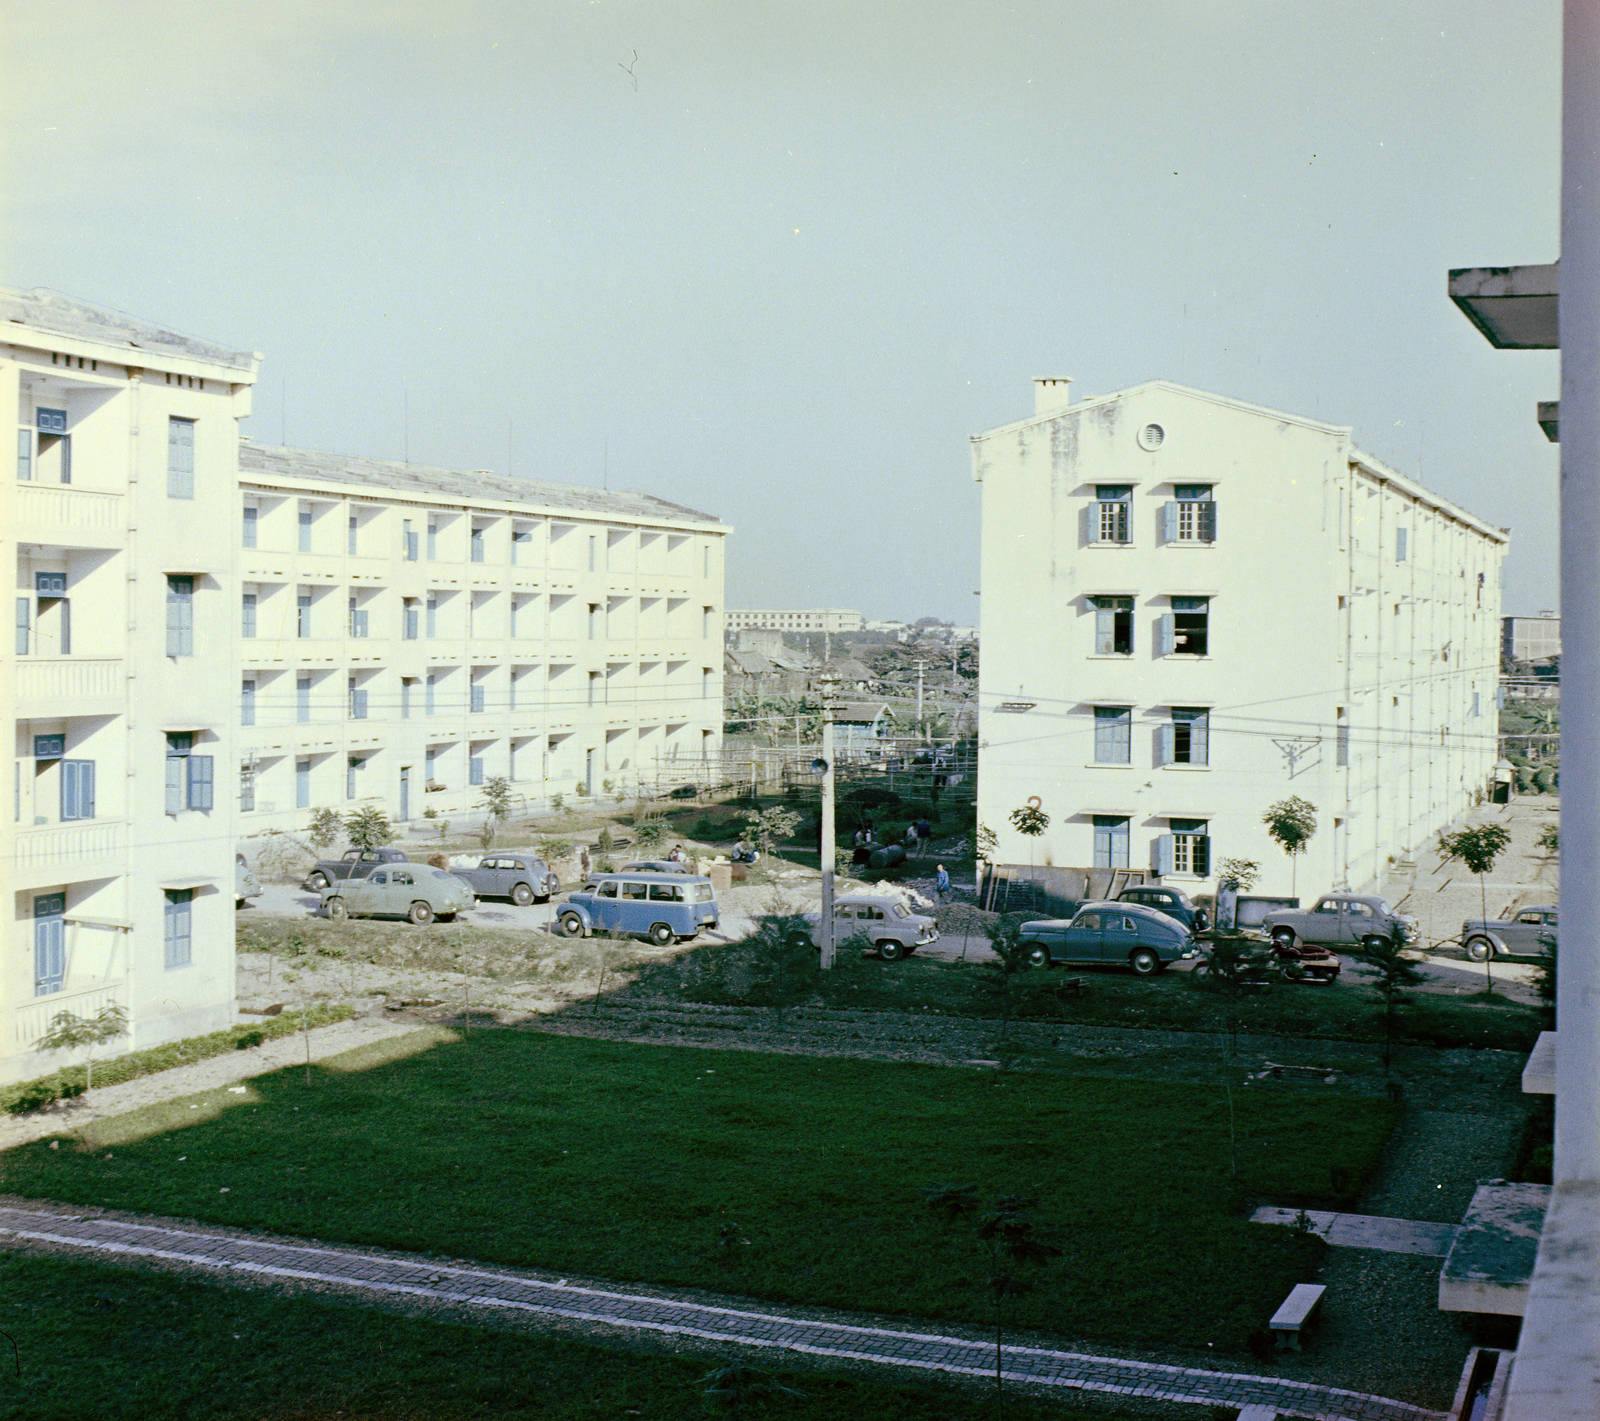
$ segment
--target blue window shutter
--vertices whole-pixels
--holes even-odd
[[[178,814],[183,810],[185,802],[185,768],[187,757],[169,754],[166,760],[165,813],[172,815]]]
[[[1162,538],[1164,542],[1172,542],[1178,540],[1178,515],[1179,507],[1177,501],[1169,501],[1163,504],[1161,512],[1162,525]]]
[[[1195,874],[1202,877],[1208,877],[1210,873],[1210,835],[1197,835],[1194,839],[1192,849],[1193,862],[1192,869]]]
[[[1190,764],[1209,765],[1209,712],[1195,716],[1190,725]]]
[[[1153,865],[1156,872],[1161,875],[1171,875],[1174,871],[1174,835],[1170,833],[1159,835],[1152,843],[1153,853]]]
[[[213,807],[213,777],[214,757],[190,755],[187,759],[188,781],[188,809],[210,811]]]
[[[33,432],[22,428],[18,431],[17,450],[17,478],[22,481],[32,480]]]
[[[35,976],[35,996],[48,995],[62,990],[65,976],[64,923],[65,895],[55,894],[34,897]]]
[[[1095,617],[1095,654],[1108,655],[1114,652],[1115,610],[1107,606],[1097,606]]]
[[[1217,541],[1217,506],[1215,501],[1207,501],[1201,505],[1203,511],[1202,528],[1202,536],[1205,541],[1213,542]]]
[[[1160,616],[1157,620],[1157,656],[1166,656],[1173,653],[1175,645],[1174,619],[1171,612]]]
[[[1172,762],[1174,753],[1174,726],[1170,723],[1161,723],[1155,726],[1155,762],[1158,767]]]
[[[1407,561],[1407,553],[1408,529],[1401,527],[1396,529],[1396,563]]]
[[[190,498],[194,497],[194,421],[169,416],[168,481],[168,493],[170,497]]]
[[[15,654],[19,656],[29,655],[32,603],[29,597],[18,597],[16,601],[16,627]]]
[[[1085,544],[1093,544],[1099,542],[1099,504],[1091,501],[1082,511],[1081,541]]]
[[[39,432],[53,434],[64,434],[67,427],[67,413],[63,410],[39,408],[36,411],[36,427]]]

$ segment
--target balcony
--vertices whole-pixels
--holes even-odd
[[[17,486],[18,524],[14,531],[15,542],[54,546],[105,549],[123,547],[126,541],[126,520],[123,496],[67,487],[22,483]]]
[[[21,830],[15,836],[15,887],[24,888],[40,884],[81,881],[119,875],[125,868],[127,825],[121,821],[103,821]]]
[[[16,717],[21,718],[122,714],[126,704],[126,685],[122,658],[22,658],[16,660]]]
[[[79,992],[59,993],[30,999],[27,1004],[16,1008],[13,1015],[12,1045],[14,1050],[27,1050],[50,1029],[50,1023],[57,1013],[67,1011],[81,1018],[92,1018],[105,1006],[116,1003],[121,995],[117,986],[107,986]]]

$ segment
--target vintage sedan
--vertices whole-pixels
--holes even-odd
[[[1557,942],[1558,908],[1554,904],[1525,906],[1501,920],[1469,920],[1463,923],[1460,939],[1470,960],[1481,962],[1497,956],[1538,958],[1546,955]]]
[[[478,897],[507,897],[520,906],[548,902],[551,895],[560,891],[560,881],[542,858],[530,853],[510,852],[485,855],[476,868],[454,868],[450,871],[469,885]]]
[[[333,922],[361,916],[404,916],[419,927],[436,919],[451,922],[459,912],[473,908],[475,899],[472,889],[455,874],[425,864],[409,863],[376,867],[363,878],[347,880],[322,891],[322,911]]]
[[[1165,914],[1184,924],[1192,933],[1202,932],[1208,927],[1206,910],[1194,904],[1180,889],[1150,885],[1135,885],[1122,891],[1116,901],[1139,904]]]
[[[236,853],[235,886],[236,908],[243,908],[249,898],[258,896],[262,891],[261,885],[249,868],[247,861],[242,853]]]
[[[1195,959],[1200,952],[1187,927],[1168,915],[1137,904],[1101,901],[1083,904],[1070,919],[1031,920],[1020,925],[1020,941],[1032,966],[1045,967],[1058,963],[1124,965],[1143,977],[1163,970],[1174,961]]]
[[[1337,949],[1392,942],[1400,946],[1417,942],[1420,930],[1416,920],[1402,917],[1380,897],[1345,893],[1324,894],[1309,911],[1276,910],[1265,915],[1258,930],[1280,944],[1291,946],[1300,941]]]
[[[896,961],[914,952],[917,947],[931,944],[940,940],[936,920],[932,917],[911,912],[898,899],[886,896],[851,895],[836,900],[834,904],[834,940],[837,945],[852,936],[865,936],[875,947],[880,958],[886,961]],[[821,919],[820,912],[804,915],[811,929],[813,943],[817,943]]]

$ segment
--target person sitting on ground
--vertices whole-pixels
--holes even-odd
[[[747,847],[741,838],[736,842],[731,860],[736,863],[752,864],[756,862],[758,856],[756,850],[752,847]]]
[[[669,861],[682,864],[685,860],[685,855],[681,844],[674,844],[674,845],[668,856]]]

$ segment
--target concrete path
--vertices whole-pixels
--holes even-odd
[[[1446,1257],[1462,1230],[1462,1225],[1320,1211],[1304,1211],[1309,1231],[1323,1237],[1330,1246],[1356,1248],[1439,1257]],[[1252,1222],[1294,1227],[1302,1211],[1262,1206],[1251,1215]]]
[[[0,1202],[0,1246],[33,1251],[71,1251],[116,1264],[152,1263],[263,1283],[336,1289],[374,1306],[398,1302],[495,1309],[528,1317],[579,1323],[593,1330],[662,1334],[696,1345],[732,1346],[982,1378],[994,1375],[993,1344],[972,1338],[862,1324],[813,1309],[807,1317],[790,1316],[755,1303],[742,1307],[719,1306],[667,1294],[574,1284],[524,1271],[435,1261],[427,1258],[185,1226],[177,1220],[115,1217],[20,1201]],[[1005,1377],[1018,1383],[1190,1404],[1262,1409],[1258,1414],[1332,1421],[1445,1421],[1441,1414],[1394,1400],[1310,1383],[1025,1347],[1004,1349]]]

